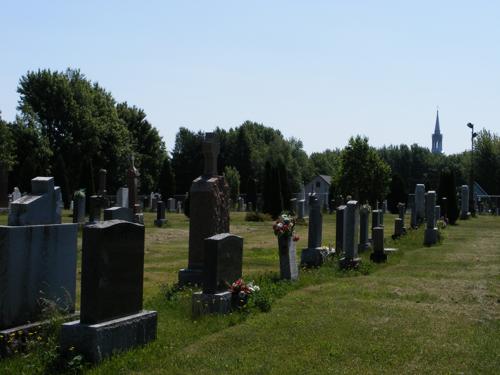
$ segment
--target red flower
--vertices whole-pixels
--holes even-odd
[[[300,238],[299,236],[295,235],[293,237],[293,241],[297,242]]]

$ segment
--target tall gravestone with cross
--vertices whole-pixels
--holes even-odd
[[[217,170],[217,162],[220,149],[219,140],[215,133],[206,133],[202,148],[204,159],[204,173],[193,181],[190,190],[190,209],[189,244],[188,267],[179,271],[179,285],[194,284],[203,284],[204,257],[204,240],[216,234],[225,233],[229,233],[229,191],[228,186],[223,176],[219,176]]]

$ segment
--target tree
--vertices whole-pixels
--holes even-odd
[[[328,149],[320,153],[316,152],[311,154],[310,157],[311,162],[314,169],[314,175],[323,175],[334,176],[337,168],[338,168],[340,151]]]
[[[172,154],[172,167],[176,181],[176,190],[178,194],[183,194],[189,191],[192,181],[197,177],[203,173],[203,166],[202,143],[205,135],[200,131],[195,133],[186,128],[181,127],[176,135],[175,144]]]
[[[265,165],[265,172],[263,188],[263,212],[270,214],[273,218],[277,218],[282,212],[290,209],[290,201],[291,197],[290,186],[286,167],[282,161],[278,159],[274,166],[271,161],[267,161]]]
[[[129,133],[129,141],[132,147],[134,153],[136,165],[140,172],[140,184],[142,192],[151,192],[159,189],[159,179],[164,161],[167,156],[165,145],[156,128],[151,125],[146,118],[145,112],[135,106],[129,107],[127,101],[116,106],[118,116],[125,125]]]
[[[335,176],[334,180],[341,194],[344,196],[350,195],[361,203],[369,202],[373,204],[378,200],[380,201],[384,199],[387,193],[390,177],[390,168],[388,164],[384,162],[373,148],[369,146],[367,137],[356,136],[355,138],[351,137],[347,146],[341,153],[339,167]]]
[[[479,132],[475,142],[474,161],[474,179],[485,189],[487,193],[493,195],[500,194],[500,137],[493,133],[484,129]]]
[[[237,169],[233,167],[229,166],[226,166],[224,170],[224,176],[227,183],[229,187],[231,201],[232,200],[234,204],[238,199],[240,194],[240,175]]]
[[[401,202],[402,203],[407,203],[407,193],[404,181],[398,174],[393,174],[391,180],[389,187],[389,194],[387,195],[388,207],[389,211],[394,214],[397,214],[398,212],[397,204]]]
[[[15,144],[13,136],[10,128],[7,123],[1,117],[1,111],[0,114],[0,163],[8,170],[12,167],[15,162]]]
[[[163,161],[162,167],[161,168],[158,186],[163,201],[165,201],[170,197],[172,197],[175,193],[175,177],[172,170],[170,158],[166,155]]]
[[[50,164],[57,184],[61,186],[64,200],[68,203],[74,190],[84,187],[92,194],[96,191],[96,176],[99,169],[104,168],[108,170],[108,187],[111,191],[125,182],[131,151],[129,133],[123,122],[119,119],[112,96],[97,84],[90,81],[78,70],[69,69],[64,72],[45,70],[29,72],[20,79],[18,90],[20,97],[18,109],[21,113],[20,120],[24,122],[25,129],[32,126],[40,132],[42,139],[47,141],[51,151]]]

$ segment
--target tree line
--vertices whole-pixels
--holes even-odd
[[[180,127],[175,136],[175,145],[170,155],[158,131],[148,120],[143,110],[126,102],[118,103],[111,94],[98,84],[86,78],[79,70],[53,71],[45,69],[29,72],[20,79],[18,87],[19,98],[17,119],[9,123],[0,119],[0,159],[9,170],[9,190],[18,185],[22,191],[30,191],[30,179],[38,175],[52,175],[62,190],[65,203],[69,202],[74,191],[83,188],[91,195],[97,192],[97,173],[102,167],[108,171],[107,188],[111,194],[126,183],[126,173],[132,153],[140,172],[140,186],[143,193],[158,191],[165,197],[188,192],[193,179],[203,172],[203,157],[200,149],[205,134]],[[352,137],[344,149],[331,149],[307,155],[300,140],[294,138],[286,139],[280,131],[255,122],[248,121],[228,130],[215,128],[220,140],[219,173],[226,175],[234,200],[241,194],[246,194],[247,200],[255,202],[257,194],[263,194],[265,210],[272,211],[289,208],[289,198],[316,175],[320,174],[332,176],[332,197],[352,197],[361,201],[373,203],[388,198],[391,207],[413,190],[416,183],[425,183],[428,188],[438,190],[444,172],[450,174],[457,185],[467,183],[471,164],[470,151],[452,155],[434,155],[427,148],[416,145],[385,146],[378,149],[370,146],[367,138],[360,136]],[[490,194],[500,194],[500,137],[496,134],[482,129],[476,139],[474,157],[475,180]]]

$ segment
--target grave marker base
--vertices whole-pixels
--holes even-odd
[[[330,256],[334,255],[334,250],[330,251],[325,248],[315,248],[311,249],[303,249],[301,255],[301,266],[310,267],[320,267],[326,260]]]
[[[74,347],[74,352],[83,354],[85,359],[93,363],[99,362],[117,352],[124,351],[135,347],[144,345],[156,339],[157,329],[157,311],[142,311],[142,312],[124,317],[92,325],[81,324],[79,320],[63,324],[61,330],[61,349],[63,353],[68,353],[71,347]]]
[[[178,277],[178,282],[179,286],[192,285],[202,285],[203,281],[203,270],[199,269],[192,269],[186,268],[188,269],[183,269],[179,270]]]
[[[340,267],[343,269],[356,269],[359,265],[361,262],[361,258],[350,258],[344,257],[339,260]]]
[[[232,293],[228,291],[212,294],[199,292],[193,293],[192,300],[192,314],[194,317],[202,315],[213,314],[226,314],[232,311]]]

